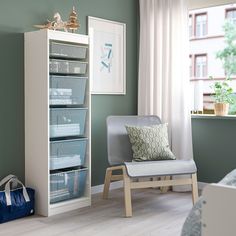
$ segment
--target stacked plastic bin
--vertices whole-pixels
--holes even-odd
[[[49,61],[50,81],[49,97],[50,111],[50,203],[54,203],[84,196],[84,191],[86,183],[86,177],[87,173],[86,160],[87,145],[88,139],[86,136],[86,126],[88,107],[86,103],[86,86],[88,79],[88,49],[86,45],[65,43],[54,41],[50,41],[50,57]]]

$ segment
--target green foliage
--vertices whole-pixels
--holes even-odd
[[[229,113],[227,114],[232,115],[236,115],[236,94],[233,94],[232,97],[234,101],[234,103],[230,105],[229,109]]]
[[[225,37],[224,35],[226,45],[224,49],[216,53],[216,58],[220,59],[223,65],[226,75],[226,79],[223,81],[219,82],[215,82],[213,86],[210,87],[214,89],[214,93],[213,97],[216,103],[224,103],[235,104],[235,101],[232,87],[230,87],[229,82],[230,82],[232,78],[231,77],[236,74],[236,25],[230,21],[226,21],[223,27],[224,29]]]
[[[233,98],[233,90],[226,81],[216,81],[213,86],[210,87],[214,90],[214,94],[213,97],[216,103],[227,103],[232,104],[236,101]],[[212,78],[211,76],[210,78]]]
[[[217,58],[221,60],[223,64],[223,68],[225,69],[226,77],[226,79],[230,80],[232,75],[236,74],[236,25],[233,23],[229,21],[226,21],[223,27],[225,35],[224,36],[226,45],[224,49],[218,52],[217,51],[216,58]]]

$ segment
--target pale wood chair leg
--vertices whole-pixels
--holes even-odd
[[[103,199],[107,199],[108,197],[110,184],[112,175],[112,170],[108,168],[107,167],[105,178],[104,184],[103,195]]]
[[[161,194],[162,193],[167,193],[169,189],[169,186],[165,186],[167,187],[160,187]],[[171,176],[165,176],[161,177],[161,180],[170,180],[171,178]]]
[[[192,200],[194,205],[197,201],[199,196],[198,193],[198,189],[197,178],[197,174],[195,173],[196,174],[192,174]]]
[[[124,192],[125,208],[125,216],[128,217],[132,217],[132,210],[131,193],[131,185],[130,187],[131,180],[127,174],[125,168],[123,169],[124,183]]]

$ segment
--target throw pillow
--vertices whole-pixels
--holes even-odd
[[[176,158],[174,155],[171,151],[169,146],[168,135],[168,129],[167,124],[158,124],[160,125],[144,126],[132,126],[126,125],[126,129],[129,137],[133,152],[133,160],[136,161],[143,161],[164,160],[175,160]]]

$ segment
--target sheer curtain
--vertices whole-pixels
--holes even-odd
[[[138,103],[138,111],[139,115],[147,115],[152,114],[157,115],[165,122],[169,124],[170,140],[172,150],[178,159],[182,159],[186,160],[192,158],[192,148],[191,125],[190,107],[191,103],[189,75],[189,57],[188,52],[189,48],[188,39],[188,13],[187,0],[140,0],[140,33],[139,66],[139,80]]]

